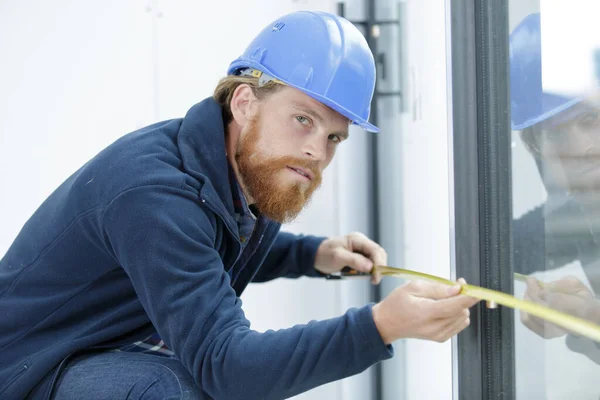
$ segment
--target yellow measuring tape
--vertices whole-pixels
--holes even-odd
[[[480,287],[475,285],[466,284],[462,285],[461,294],[486,301],[491,308],[497,304],[523,311],[552,323],[578,335],[584,336],[590,339],[600,342],[600,326],[586,320],[530,301],[518,299],[513,296],[497,291]],[[411,280],[420,279],[426,280],[453,286],[457,283],[447,279],[432,275],[410,270],[386,266],[375,266],[374,270],[378,271],[382,276],[393,276]],[[520,274],[516,274],[517,279],[524,280],[526,276]]]
[[[529,277],[529,276],[522,274],[518,273],[514,273],[514,276],[516,280],[521,282],[526,283],[526,282]],[[540,287],[544,288],[544,282],[537,280],[536,280]]]

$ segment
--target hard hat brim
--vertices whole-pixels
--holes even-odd
[[[519,124],[512,124],[512,131],[520,131],[535,125],[539,123],[543,123],[552,119],[553,119],[554,125],[562,123],[573,117],[571,115],[568,119],[566,116],[560,117],[560,113],[565,113],[583,100],[576,98],[565,103],[560,106],[547,111],[544,113],[539,115],[535,118],[527,120]]]
[[[271,71],[263,65],[249,60],[238,60],[232,62],[228,69],[228,74],[232,75],[238,70],[249,67],[257,69],[274,77],[289,86],[301,91],[316,100],[332,109],[350,120],[354,124],[369,132],[375,133],[379,133],[380,129],[354,113],[348,110],[332,100],[326,97],[294,84],[287,81]]]

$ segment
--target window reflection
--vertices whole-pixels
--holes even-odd
[[[594,20],[600,10],[596,2],[548,2],[533,5],[539,9],[511,21],[510,53],[511,123],[514,137],[513,156],[513,243],[515,272],[529,276],[525,283],[515,282],[515,295],[600,324],[600,302],[597,297],[600,292],[600,101],[600,33]],[[560,399],[565,398],[600,399],[600,344],[574,335],[565,330],[528,315],[516,313],[516,351],[517,393],[520,398]],[[516,17],[527,2],[511,0],[511,18]]]

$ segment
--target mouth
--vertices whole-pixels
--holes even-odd
[[[287,168],[308,180],[312,181],[313,179],[313,174],[309,171],[305,169],[296,167],[288,166]]]

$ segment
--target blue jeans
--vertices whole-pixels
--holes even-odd
[[[127,399],[162,400],[166,399],[173,400],[203,399],[207,398],[195,384],[191,376],[178,359],[174,358],[140,353],[116,352],[103,352],[83,355],[69,361],[57,380],[53,391],[52,399],[60,400],[83,399]]]

